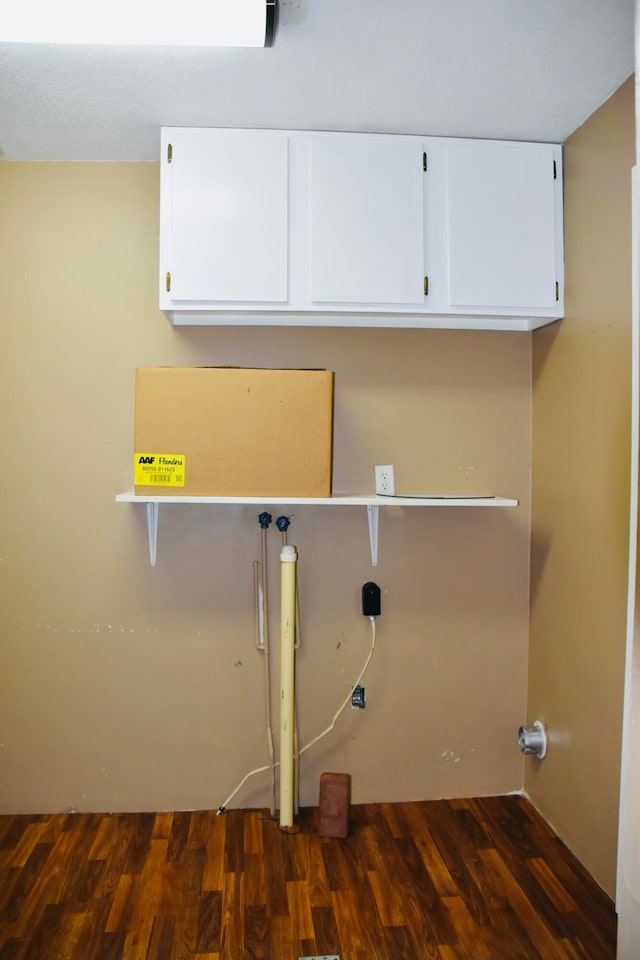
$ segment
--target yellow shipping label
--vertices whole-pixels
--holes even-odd
[[[186,459],[185,455],[173,454],[143,453],[134,453],[134,479],[135,485],[167,486],[185,486]]]

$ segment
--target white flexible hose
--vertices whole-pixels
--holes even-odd
[[[333,729],[337,720],[345,708],[351,701],[353,689],[359,686],[373,655],[376,641],[375,617],[369,617],[372,627],[372,644],[366,661],[351,691],[347,696],[335,714],[329,726],[300,750],[300,756],[308,750]]]
[[[220,806],[217,811],[217,815],[222,814],[228,805],[250,778],[258,774],[279,766],[279,761],[272,764],[268,764],[255,769],[246,774],[234,790]],[[298,751],[301,755],[308,750],[334,729],[336,723],[339,717],[351,700],[352,690],[344,700],[334,715],[330,724],[326,729]],[[376,642],[376,634],[375,617],[370,617],[372,632],[372,638],[371,647],[363,667],[352,689],[360,685],[374,653]]]

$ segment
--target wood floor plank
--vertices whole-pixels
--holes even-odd
[[[366,873],[376,904],[377,910],[383,925],[387,927],[405,927],[407,920],[403,906],[400,888],[390,880],[389,876],[382,870],[373,870]]]
[[[267,906],[269,915],[272,920],[277,917],[289,917],[285,873],[285,864],[281,854],[283,838],[273,823],[265,822],[263,826],[263,838],[265,862],[269,866],[265,874],[266,884]]]
[[[244,848],[245,854],[262,854],[264,850],[263,844],[262,827],[264,816],[260,811],[250,811],[244,814]]]
[[[285,860],[285,878],[287,882],[306,881],[309,867],[309,836],[301,832],[293,835],[283,835],[283,844],[282,849]]]
[[[571,930],[563,915],[529,866],[530,861],[542,853],[542,849],[536,838],[527,828],[530,821],[523,809],[521,802],[507,806],[502,802],[503,798],[497,798],[492,805],[489,801],[479,801],[487,816],[487,824],[501,863],[511,877],[511,883],[523,891],[528,901],[556,939],[571,938]]]
[[[307,883],[309,891],[309,901],[312,907],[329,907],[331,903],[331,893],[329,881],[326,872],[322,849],[325,844],[323,840],[316,835],[311,835],[308,852],[307,875]]]
[[[106,933],[102,936],[97,956],[102,960],[121,960],[123,955],[125,936],[125,932],[114,932],[112,933]]]
[[[187,844],[190,849],[203,849],[206,847],[210,831],[217,826],[224,832],[225,828],[224,819],[212,816],[211,811],[199,811],[191,812],[189,820],[189,831]]]
[[[250,854],[245,854],[244,861],[244,900],[246,905],[265,905],[267,901],[267,895],[264,856],[255,852]]]
[[[525,798],[515,796],[352,806],[347,839],[320,838],[317,807],[300,810],[297,834],[283,833],[268,812],[232,810],[219,817],[212,811],[123,814],[76,814],[0,817],[0,960],[294,960],[307,956],[339,955],[342,960],[615,960],[616,920],[614,906]]]
[[[87,912],[81,915],[83,922],[69,932],[64,952],[61,954],[69,960],[84,960],[91,957],[102,957],[100,946],[102,940],[111,906],[111,898],[99,898],[88,908]],[[70,941],[75,934],[77,934],[77,942],[73,946]]]
[[[315,938],[311,909],[305,880],[287,881],[286,886],[290,920],[300,939],[311,940]]]
[[[49,891],[52,884],[51,876],[46,867],[52,847],[47,844],[37,844],[20,874],[7,907],[7,919],[13,921],[12,935],[20,939],[27,936],[37,925],[48,902],[52,900]]]
[[[365,951],[371,956],[386,960],[395,960],[388,952],[388,941],[385,935],[384,925],[378,911],[372,889],[368,883],[364,883],[351,894],[355,900],[357,910],[365,937]]]
[[[437,930],[432,917],[424,912],[420,898],[416,894],[416,888],[409,884],[403,884],[404,907],[407,918],[407,925],[410,935],[415,943],[417,948],[416,956],[430,960],[440,960],[443,936],[449,945],[457,943],[457,937],[449,918],[438,917]],[[443,900],[441,904],[441,911],[446,909]],[[446,927],[446,934],[442,929]]]
[[[153,917],[153,924],[149,941],[149,948],[145,960],[171,960],[171,949],[172,951],[176,924],[176,918],[169,916]]]
[[[263,902],[262,904],[246,904],[244,915],[244,940],[246,956],[252,960],[267,960],[269,953],[269,921],[266,906]]]
[[[412,838],[396,840],[396,846],[400,853],[403,871],[404,889],[410,888],[420,913],[425,917],[425,924],[432,928],[436,943],[451,943],[456,937],[447,911],[445,907],[445,898],[440,897],[429,873]]]
[[[117,817],[106,815],[101,818],[91,847],[87,855],[89,859],[105,860],[108,856],[118,827],[118,821]]]
[[[191,820],[191,813],[177,812],[172,816],[171,827],[168,838],[167,860],[171,862],[179,860],[188,842]]]
[[[225,828],[224,861],[225,874],[240,874],[243,869],[244,843],[244,813],[239,810],[228,811],[221,821]]]
[[[340,955],[341,951],[340,940],[336,924],[334,912],[331,906],[311,906],[316,947],[318,955],[331,955],[336,954]]]
[[[23,960],[24,956],[30,945],[30,939],[26,938],[20,939],[10,938],[5,940],[2,948],[0,948],[0,960]]]
[[[10,863],[11,867],[22,869],[25,865],[28,859],[37,843],[41,841],[42,835],[46,829],[46,823],[40,822],[29,823],[13,850],[13,855]]]
[[[46,955],[47,949],[53,953],[60,952],[62,937],[62,928],[66,919],[64,906],[59,903],[52,903],[45,906],[40,918],[31,933],[29,946],[24,955],[25,960],[40,960],[41,956]]]
[[[226,828],[224,818],[217,816],[215,820],[211,820],[203,840],[202,850],[204,854],[202,885],[203,890],[215,890],[222,891],[224,885],[225,865],[227,861],[226,848]]]
[[[150,839],[148,851],[138,878],[135,874],[131,894],[127,925],[128,931],[124,946],[129,960],[145,960],[151,936],[154,920],[159,910],[162,886],[162,866],[166,859],[168,839]]]
[[[194,960],[197,939],[199,906],[195,904],[187,904],[176,912],[174,931],[174,940],[171,953],[170,960]]]
[[[449,913],[452,925],[456,931],[457,947],[466,956],[473,956],[475,960],[492,960],[486,940],[485,933],[485,927],[479,927],[471,914],[463,897],[458,896],[445,898],[445,905]]]
[[[125,869],[128,853],[129,841],[131,830],[129,822],[126,816],[118,815],[113,821],[109,847],[105,850],[104,869],[100,882],[96,890],[96,897],[113,897]]]
[[[154,825],[155,815],[150,813],[135,813],[131,817],[132,828],[127,853],[127,862],[125,866],[125,872],[131,874],[140,874],[143,869]]]
[[[541,921],[541,915],[533,905],[526,893],[515,881],[513,876],[497,851],[494,848],[482,851],[482,855],[491,860],[493,869],[502,877],[506,893],[513,910],[517,915],[539,953],[547,960],[566,960],[566,955],[558,941],[564,938],[555,936],[545,923]]]
[[[196,943],[196,953],[219,953],[222,927],[222,891],[204,891],[199,904]]]
[[[204,849],[186,848],[183,852],[180,860],[169,863],[163,868],[163,882],[161,890],[161,901],[167,904],[167,910],[173,905],[175,912],[193,906],[197,907],[203,893],[209,888],[205,881],[205,859],[206,853]],[[221,889],[224,883],[222,880]]]
[[[572,911],[576,911],[578,908],[574,900],[542,857],[535,857],[527,859],[527,866],[534,874],[538,882],[543,888],[556,907],[563,912]]]
[[[111,901],[111,908],[105,926],[105,933],[111,933],[122,932],[126,933],[129,915],[131,910],[131,892],[134,882],[134,878],[128,874],[121,874],[115,891]]]
[[[489,925],[490,920],[486,902],[475,881],[470,865],[479,854],[467,839],[466,835],[456,831],[456,823],[453,813],[445,801],[439,801],[429,807],[429,832],[456,886],[475,922],[480,926]]]
[[[332,892],[332,904],[336,925],[342,948],[342,952],[348,956],[355,951],[364,951],[367,941],[366,934],[362,926],[361,919],[356,907],[355,901],[350,892],[344,889],[338,889]]]
[[[156,813],[154,817],[154,822],[152,832],[152,839],[169,839],[176,814],[171,812],[165,811],[164,812]]]
[[[439,897],[455,896],[457,892],[457,887],[445,863],[426,826],[427,821],[424,815],[425,804],[414,804],[411,815],[413,826],[413,839],[436,889]]]
[[[222,913],[220,937],[220,953],[225,958],[242,957],[244,949],[244,930],[243,889],[244,879],[242,874],[226,873],[222,897]]]
[[[294,939],[294,933],[289,916],[277,915],[269,917],[270,941],[270,956],[269,960],[294,960],[294,957],[305,956],[295,950],[300,944],[299,940]]]
[[[14,815],[0,818],[0,848],[4,849],[15,850],[22,837],[30,824],[39,822],[39,818],[28,815]]]
[[[414,960],[421,955],[408,927],[404,925],[390,926],[385,929],[385,936],[388,946],[388,953],[392,960]],[[441,960],[440,948],[438,952],[437,960]]]

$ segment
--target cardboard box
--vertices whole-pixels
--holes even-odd
[[[327,497],[331,495],[334,373],[322,370],[287,370],[232,368],[145,367],[136,370],[135,437],[135,494],[202,496],[299,497]]]

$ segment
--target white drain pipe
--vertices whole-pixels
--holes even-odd
[[[295,705],[295,664],[296,576],[297,552],[294,546],[284,545],[280,554],[281,568],[281,653],[280,674],[281,680],[280,715],[280,830],[293,830],[295,761],[294,757]]]

